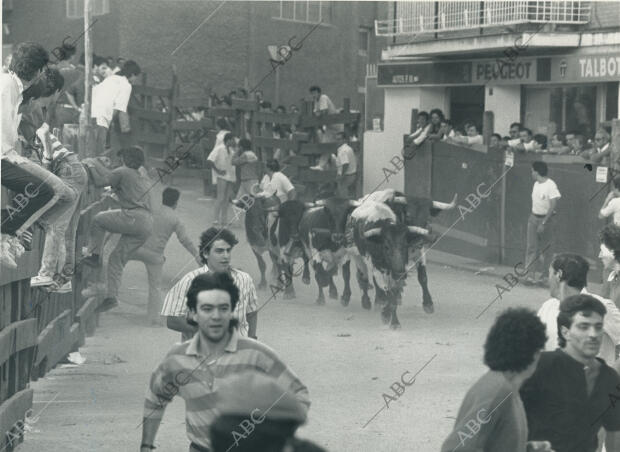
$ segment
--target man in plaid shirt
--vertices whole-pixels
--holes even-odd
[[[230,274],[240,293],[239,301],[234,313],[239,321],[239,333],[244,336],[256,339],[257,315],[257,293],[252,279],[250,275],[240,270],[231,267],[230,262],[232,248],[239,242],[230,230],[212,227],[201,234],[199,252],[204,266],[192,271],[187,274],[171,288],[166,296],[162,310],[161,315],[166,317],[168,328],[181,332],[183,341],[190,339],[198,329],[187,322],[187,316],[186,295],[192,281],[195,277],[208,271],[217,272],[226,272]]]

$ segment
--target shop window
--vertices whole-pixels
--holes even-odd
[[[606,104],[606,109],[605,120],[609,120],[618,118],[618,102],[619,86],[618,82],[612,82],[605,84],[607,85]]]
[[[84,0],[66,0],[66,12],[67,18],[72,19],[84,18]],[[108,14],[110,10],[109,0],[93,0],[91,3],[91,12],[92,16],[98,16]]]
[[[551,88],[550,93],[550,109],[549,122],[552,123],[557,131],[573,132],[582,135],[588,139],[593,138],[595,132],[597,127],[596,120],[596,85],[582,85],[580,86],[574,86]]]

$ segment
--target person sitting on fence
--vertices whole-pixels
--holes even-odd
[[[152,232],[153,222],[149,192],[152,185],[151,181],[138,170],[144,163],[144,154],[141,148],[137,146],[122,150],[121,157],[124,165],[112,171],[109,176],[109,184],[113,189],[119,201],[120,209],[114,209],[99,213],[93,217],[90,240],[87,255],[82,262],[95,267],[100,266],[100,253],[103,248],[104,236],[106,232],[121,234],[120,238],[110,255],[107,268],[107,287],[97,286],[98,290],[106,293],[106,297],[98,308],[97,312],[105,312],[118,306],[117,298],[123,270],[131,254],[145,243]]]
[[[311,86],[309,89],[313,102],[313,114],[319,117],[328,115],[337,114],[338,112],[330,98],[326,94],[322,94],[320,86]],[[344,130],[344,126],[341,124],[331,124],[329,125],[325,125],[317,128],[317,138],[320,143],[332,142],[336,141],[336,133]]]
[[[239,167],[240,185],[236,198],[237,200],[241,200],[244,195],[252,195],[252,188],[259,182],[261,168],[261,164],[256,155],[252,150],[252,145],[250,140],[244,139],[239,140],[239,149],[232,158],[232,164]]]
[[[346,136],[344,132],[340,132],[337,134],[339,146],[337,152],[336,162],[337,168],[337,192],[339,197],[344,198],[348,198],[355,197],[357,174],[357,158],[355,155],[354,150],[346,143]]]
[[[32,232],[28,229],[47,212],[51,214],[54,209],[62,209],[71,200],[71,191],[58,177],[18,153],[18,129],[20,122],[18,111],[24,89],[40,80],[45,66],[49,60],[49,55],[41,45],[29,41],[17,45],[12,57],[8,73],[0,74],[0,94],[2,98],[2,116],[1,179],[2,185],[16,194],[7,207],[1,211],[0,262],[9,267],[16,268],[15,257],[21,255],[25,249],[29,249],[32,241]]]
[[[277,206],[289,200],[295,199],[296,192],[293,185],[287,176],[280,171],[280,166],[278,160],[270,159],[265,162],[265,174],[258,188],[261,191],[254,190],[256,198],[262,198],[266,199],[265,206],[268,210],[267,221],[268,231],[271,231],[271,227],[275,221],[278,213]]]
[[[409,135],[408,140],[417,146],[423,143],[426,139],[431,130],[431,125],[429,122],[429,115],[426,111],[422,111],[418,113],[417,120],[417,129],[413,133]]]
[[[42,220],[46,234],[41,267],[37,276],[31,278],[31,286],[51,286],[52,291],[63,293],[72,291],[71,280],[74,272],[76,235],[79,219],[79,214],[77,210],[81,197],[87,186],[88,178],[86,171],[76,154],[67,150],[54,134],[49,133],[49,127],[46,123],[36,132],[43,146],[43,165],[61,179],[73,191],[73,199],[63,211],[58,211],[54,217]]]
[[[214,225],[220,225],[224,228],[228,223],[228,217],[229,201],[233,195],[232,191],[236,180],[236,172],[232,163],[232,159],[235,153],[235,136],[231,133],[227,133],[222,144],[215,146],[213,150],[208,156],[207,167],[212,169],[216,173],[217,196],[214,208]]]

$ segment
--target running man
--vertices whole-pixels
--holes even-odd
[[[188,273],[172,287],[166,296],[162,310],[160,315],[167,318],[167,324],[168,328],[182,333],[182,340],[187,340],[194,336],[197,330],[195,326],[188,323],[188,312],[186,304],[186,295],[191,282],[196,276],[209,272],[225,272],[231,275],[240,293],[239,300],[234,313],[239,322],[239,334],[256,339],[257,321],[257,293],[252,279],[250,275],[238,269],[231,267],[230,262],[232,249],[238,242],[234,234],[229,230],[212,227],[201,234],[199,252],[203,266]]]
[[[162,304],[160,290],[165,259],[164,252],[166,245],[174,232],[179,241],[191,255],[195,258],[199,265],[201,264],[200,256],[196,247],[187,233],[183,224],[174,211],[177,207],[180,194],[179,190],[167,186],[162,193],[162,207],[153,213],[153,231],[146,243],[132,254],[129,259],[143,262],[146,268],[149,287],[149,291],[147,312],[149,321],[153,324],[161,325],[160,315]]]
[[[187,295],[187,307],[190,321],[197,325],[198,331],[191,340],[175,345],[152,375],[144,406],[144,419],[140,452],[150,452],[155,448],[153,444],[167,404],[178,394],[186,401],[186,432],[191,443],[190,452],[211,452],[210,429],[218,414],[214,402],[225,378],[247,371],[258,371],[274,378],[283,389],[292,395],[300,404],[300,416],[306,417],[310,402],[307,388],[296,375],[278,356],[273,350],[257,341],[241,336],[235,327],[234,313],[239,302],[239,289],[228,273],[209,273],[198,275],[191,283]]]

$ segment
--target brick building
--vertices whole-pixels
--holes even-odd
[[[95,53],[106,56],[121,56],[136,60],[148,75],[148,85],[168,87],[172,79],[172,65],[176,65],[183,97],[202,94],[208,87],[221,95],[238,86],[252,88],[272,70],[267,46],[285,46],[293,36],[292,44],[298,43],[318,21],[322,22],[303,43],[302,47],[279,70],[278,102],[287,106],[308,96],[308,87],[317,83],[339,106],[343,97],[350,97],[353,109],[363,109],[366,65],[377,61],[381,49],[387,41],[374,35],[373,25],[383,5],[378,2],[330,2],[312,1],[224,2],[185,0],[91,0],[93,7],[93,40]],[[83,29],[83,0],[3,0],[4,52],[10,51],[10,44],[31,40],[44,43],[51,49],[60,44],[67,35],[78,37]],[[259,85],[266,99],[276,103],[276,76],[272,73]],[[172,55],[173,51],[197,28],[196,32]],[[80,40],[79,53],[84,49]],[[214,10],[213,16],[203,23]]]

